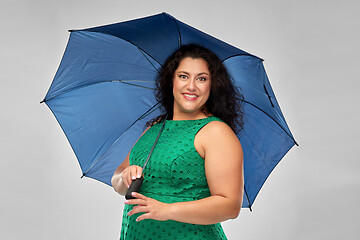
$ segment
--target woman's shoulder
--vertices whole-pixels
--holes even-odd
[[[235,135],[235,134],[228,124],[227,126],[227,124],[224,121],[219,118],[215,117],[212,117],[211,121],[204,126],[199,133],[207,138],[211,138],[215,137],[219,139],[220,140],[225,137],[231,135]]]
[[[205,156],[205,152],[211,152],[216,149],[218,150],[221,149],[223,150],[230,146],[235,149],[241,148],[240,142],[238,138],[232,129],[223,121],[214,119],[214,120],[205,125],[198,133],[196,136],[194,144],[199,153],[201,157]]]
[[[209,117],[209,123],[208,123],[203,127],[209,130],[207,131],[215,131],[230,130],[232,131],[228,124],[227,125],[224,121],[217,117],[213,116]]]

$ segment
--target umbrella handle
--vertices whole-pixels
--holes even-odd
[[[142,175],[141,178],[138,178],[132,181],[132,182],[126,193],[125,198],[128,199],[134,199],[136,198],[131,195],[133,191],[134,192],[139,192],[139,190],[144,179]]]

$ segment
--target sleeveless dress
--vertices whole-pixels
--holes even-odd
[[[198,131],[208,123],[212,121],[223,121],[218,118],[212,116],[207,118],[195,120],[167,120],[163,130],[144,171],[144,180],[139,192],[144,195],[165,203],[193,201],[211,196],[208,186],[205,173],[204,159],[201,158],[194,146],[194,139]],[[189,224],[171,220],[165,221],[159,221],[150,219],[146,219],[138,222],[135,221],[137,217],[145,213],[140,213],[129,216],[127,214],[133,207],[133,205],[125,205],[123,213],[123,219],[121,229],[120,240],[159,240],[163,239],[180,240],[218,240],[227,239],[220,224],[204,225]],[[131,151],[129,158],[130,165],[136,165],[143,166],[161,127],[162,123],[158,123],[153,126],[140,138]]]

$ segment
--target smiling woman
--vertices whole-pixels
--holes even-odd
[[[241,145],[235,133],[235,121],[241,121],[241,109],[235,100],[240,96],[236,93],[225,68],[216,55],[208,49],[195,45],[188,45],[182,47],[167,59],[158,77],[158,92],[157,97],[162,106],[165,113],[150,122],[148,128],[139,139],[122,164],[117,168],[112,179],[112,185],[117,192],[123,195],[127,190],[132,181],[144,174],[144,181],[139,192],[133,192],[134,199],[126,200],[125,205],[120,239],[227,239],[219,222],[237,217],[241,208],[243,196],[243,154]],[[165,121],[165,125],[147,166],[144,170],[140,167],[144,162],[162,125],[157,123]]]

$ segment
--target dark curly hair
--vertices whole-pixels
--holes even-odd
[[[234,132],[240,132],[243,127],[243,112],[242,107],[243,97],[232,84],[230,77],[224,65],[217,55],[210,50],[201,46],[194,44],[187,45],[184,45],[174,52],[172,55],[168,57],[158,75],[156,80],[157,88],[156,98],[162,106],[162,109],[165,113],[148,122],[149,126],[164,119],[167,114],[168,118],[172,120],[174,103],[173,88],[173,80],[174,74],[180,63],[184,58],[189,57],[196,59],[202,59],[206,61],[208,66],[211,77],[211,88],[209,97],[205,105],[206,111],[221,119],[231,127]]]

